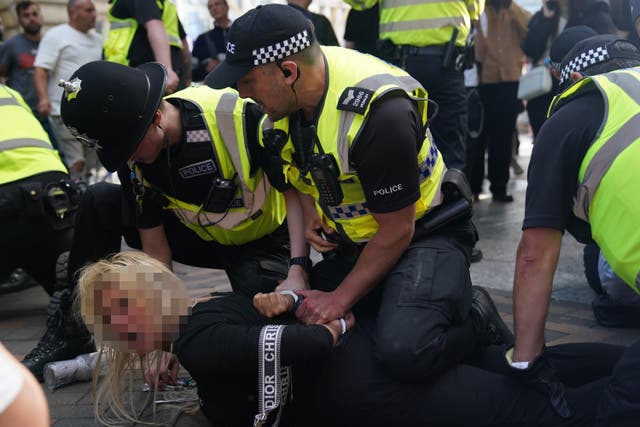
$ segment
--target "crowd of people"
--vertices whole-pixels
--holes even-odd
[[[591,286],[599,293],[593,305],[597,320],[606,325],[634,327],[640,315],[640,259],[634,159],[640,146],[639,0],[545,0],[533,16],[510,0],[396,3],[385,0],[346,0],[352,7],[342,49],[327,17],[309,11],[310,0],[258,6],[232,21],[227,0],[208,0],[214,28],[196,38],[191,52],[175,5],[167,0],[111,0],[108,11],[109,29],[104,40],[95,30],[96,12],[92,0],[69,0],[68,22],[43,32],[39,4],[25,0],[14,7],[22,32],[0,45],[0,122],[0,228],[6,241],[0,250],[0,276],[22,268],[50,294],[46,334],[15,370],[16,361],[0,346],[0,425],[24,412],[25,399],[43,403],[34,377],[41,381],[45,364],[98,350],[111,366],[97,383],[96,413],[101,423],[108,408],[124,421],[136,418],[124,408],[121,383],[127,368],[140,369],[151,387],[174,385],[179,364],[196,380],[202,411],[213,425],[281,425],[632,426],[640,419],[640,341],[627,348],[596,343],[546,347],[544,329],[564,230],[586,245],[585,266]],[[481,259],[472,208],[483,188],[486,150],[493,203],[513,203],[508,184],[517,139],[516,119],[526,106],[534,137],[521,238],[516,252],[513,292],[514,334],[503,321],[487,290],[471,283],[470,264]],[[184,286],[172,272],[174,262],[225,270],[233,291],[225,296],[189,301]],[[518,90],[525,60],[551,77],[550,87],[527,100]],[[117,175],[119,183],[84,184],[98,165]],[[313,265],[310,250],[319,251],[323,260]],[[122,239],[137,252],[120,252]],[[361,33],[366,27],[379,29],[369,37]],[[45,404],[37,421],[33,425],[48,417]]]

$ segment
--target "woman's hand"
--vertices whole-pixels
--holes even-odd
[[[149,364],[145,368],[143,375],[145,381],[150,387],[154,388],[157,386],[161,391],[165,385],[175,385],[177,381],[177,377],[180,364],[177,356],[173,353],[162,351],[155,351],[149,355]],[[160,380],[156,383],[156,379]]]
[[[253,304],[257,311],[262,315],[269,318],[272,318],[285,313],[289,312],[293,309],[295,301],[293,296],[288,294],[283,294],[279,292],[272,292],[267,294],[261,293],[257,293],[253,299]]]
[[[343,318],[334,320],[322,325],[325,327],[331,332],[333,339],[333,345],[336,345],[341,335],[352,328],[355,324],[355,318],[352,312],[348,312]],[[344,320],[344,326],[342,321],[340,320]]]

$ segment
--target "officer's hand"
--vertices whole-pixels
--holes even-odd
[[[175,385],[177,381],[177,377],[179,368],[179,361],[177,356],[172,353],[161,351],[157,351],[152,353],[149,359],[149,365],[145,367],[144,376],[144,381],[152,387],[157,387],[162,390],[167,385]],[[156,383],[156,378],[159,381]]]
[[[294,305],[294,298],[290,295],[282,294],[279,292],[272,292],[267,294],[261,293],[257,293],[253,299],[253,304],[257,311],[264,316],[270,318],[286,313],[292,310]]]
[[[38,113],[44,117],[48,117],[50,115],[51,109],[51,105],[49,99],[40,99],[37,107]]]
[[[344,332],[343,329],[343,323],[338,319],[330,322],[323,325],[331,332],[333,339],[333,345],[335,346],[338,342],[341,335],[352,328],[355,324],[355,318],[352,312],[348,312],[343,318],[344,322]]]
[[[337,243],[333,242],[325,237],[330,236],[336,233],[329,225],[323,222],[318,218],[308,222],[305,225],[305,240],[317,251],[321,253],[328,252],[335,249],[337,247]]]
[[[305,298],[295,313],[298,318],[302,323],[309,324],[325,324],[331,321],[344,317],[349,308],[341,305],[338,301],[334,293],[330,292],[323,292],[315,290],[308,290],[295,292]]]
[[[171,70],[167,70],[167,81],[166,94],[170,94],[176,91],[178,87],[179,83],[179,78],[175,71]]]
[[[549,401],[555,412],[561,417],[566,419],[572,417],[574,413],[566,399],[566,392],[564,384],[557,378],[556,373],[554,369],[549,362],[545,347],[542,351],[529,365],[526,369],[518,369],[512,367],[510,361],[513,348],[507,351],[505,359],[508,364],[513,377],[517,379],[526,385],[535,389],[549,398]]]

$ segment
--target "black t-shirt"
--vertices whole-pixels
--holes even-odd
[[[414,103],[402,93],[394,92],[378,100],[373,104],[365,125],[351,149],[350,156],[350,163],[357,173],[362,185],[369,210],[376,213],[385,213],[399,210],[417,201],[420,196],[417,153],[423,142],[425,133],[420,116]],[[276,183],[283,181],[282,177],[274,176],[275,171],[272,167],[269,176],[273,185],[282,192],[290,187]]]
[[[146,189],[142,197],[141,210],[136,202],[130,170],[126,164],[118,170],[123,192],[123,220],[125,225],[143,229],[155,227],[163,223],[163,205],[166,200],[157,193],[162,193],[172,196],[176,195],[179,200],[197,205],[201,204],[208,198],[214,178],[230,179],[234,177],[220,177],[217,156],[214,152],[204,120],[198,107],[186,100],[172,98],[167,100],[180,108],[182,123],[182,139],[180,143],[162,152],[153,164],[138,164],[142,172],[142,178],[150,182],[157,191]],[[263,151],[258,144],[256,132],[248,132],[247,141],[252,174],[263,167],[264,157]],[[262,113],[255,104],[247,103],[245,110],[245,123],[247,129],[256,129]]]
[[[590,228],[588,224],[574,216],[572,212],[574,199],[578,183],[578,176],[580,165],[587,151],[595,139],[604,117],[604,101],[599,91],[593,90],[567,103],[546,120],[536,138],[528,171],[528,182],[523,229],[542,227],[568,231],[580,242],[590,242]]]
[[[152,49],[149,43],[145,26],[146,22],[156,19],[161,21],[162,15],[162,11],[158,6],[155,0],[115,0],[115,4],[111,10],[113,16],[121,19],[128,18],[133,18],[139,23],[128,53],[129,65],[133,67],[156,60]],[[183,58],[180,47],[171,46],[171,55],[172,67],[177,74],[181,71],[183,64]],[[179,33],[180,38],[182,39],[187,35],[178,19]]]

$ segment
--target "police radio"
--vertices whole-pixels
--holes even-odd
[[[236,175],[231,179],[227,179],[215,178],[212,183],[208,196],[203,206],[206,211],[214,213],[226,213],[232,206],[232,202],[234,197],[237,192],[238,186],[236,182]]]
[[[321,203],[330,206],[337,206],[343,201],[343,193],[339,181],[339,171],[336,160],[332,154],[313,154],[310,160],[310,173],[315,185],[318,190]]]

